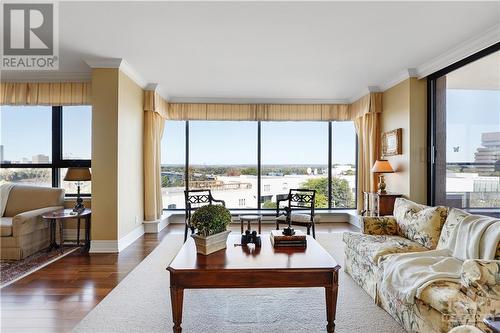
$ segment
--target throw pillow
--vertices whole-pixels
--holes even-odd
[[[394,207],[394,215],[398,224],[398,232],[400,236],[405,237],[418,243],[430,249],[435,249],[438,243],[441,230],[446,220],[448,212],[448,208],[440,206],[435,207],[431,207],[419,204],[403,198],[397,198]]]

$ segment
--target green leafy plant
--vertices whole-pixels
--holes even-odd
[[[231,223],[231,215],[228,209],[221,205],[207,205],[199,208],[194,212],[191,218],[191,225],[197,229],[197,234],[203,236],[207,236],[226,231],[227,226]]]

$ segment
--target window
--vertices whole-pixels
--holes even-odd
[[[75,166],[90,167],[91,145],[91,106],[52,106],[1,106],[1,135],[0,156],[1,164],[0,183],[5,181],[23,183],[32,185],[61,187],[65,189],[67,194],[72,195],[76,194],[76,185],[63,181],[67,168]],[[82,188],[83,194],[90,194],[90,182],[84,182]]]
[[[49,106],[1,106],[1,141],[0,152],[1,164],[47,164],[51,162],[52,152],[52,108]]]
[[[186,135],[186,122],[182,121],[166,121],[162,140],[161,163],[161,179],[163,207],[168,207],[168,209],[181,209],[185,208],[185,201],[184,197],[185,183],[186,143],[185,139]]]
[[[273,192],[274,197],[289,193],[283,189],[282,183],[286,181],[290,189],[307,188],[316,190],[316,208],[328,208],[328,126],[328,122],[262,122],[262,166],[261,177],[264,184],[263,192]],[[268,207],[273,204],[264,202],[264,206]]]
[[[227,207],[250,208],[257,209],[257,123],[245,121],[226,121],[222,122],[206,121],[189,121],[189,189],[211,189],[213,198],[225,201]]]
[[[353,122],[332,122],[332,140],[331,144],[332,154],[332,162],[331,205],[332,208],[355,208],[356,184],[356,149],[357,145],[356,140],[356,134]]]
[[[499,76],[500,70],[500,43],[474,56],[429,77],[431,112],[431,145],[435,152],[431,159],[431,171],[430,198],[431,204],[448,206],[481,211],[485,214],[499,214],[500,210],[500,84]]]
[[[323,208],[342,209],[355,207],[356,173],[356,136],[353,122],[285,122],[231,121],[166,121],[162,144],[162,186],[163,206],[167,209],[184,209],[184,189],[210,189],[214,198],[225,201],[227,207],[233,209],[274,209],[278,199],[287,197],[289,190],[295,188],[316,188],[318,198],[315,206],[319,209]]]
[[[63,106],[63,142],[63,159],[84,160],[91,160],[91,108],[87,106]]]

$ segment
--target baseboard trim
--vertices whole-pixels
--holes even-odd
[[[145,233],[144,225],[141,224],[119,240],[118,243],[118,252],[120,252],[126,248]]]
[[[165,228],[168,224],[168,220],[171,214],[169,213],[164,213],[160,218],[160,219],[153,221],[145,221],[143,222],[144,228],[144,232],[147,233],[158,233]]]
[[[144,226],[140,225],[123,237],[118,240],[91,240],[90,253],[118,253],[122,251],[144,234]]]
[[[118,249],[118,241],[116,240],[91,240],[90,254],[91,253],[115,253],[119,252]]]

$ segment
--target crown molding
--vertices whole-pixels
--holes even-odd
[[[385,91],[390,88],[396,85],[409,78],[413,77],[417,77],[417,70],[414,68],[409,68],[400,72],[396,75],[388,80],[387,80],[380,85],[380,91]]]
[[[500,24],[497,24],[480,34],[461,43],[444,53],[424,63],[417,67],[417,72],[419,80],[433,73],[446,67],[499,42],[500,42]]]
[[[170,103],[181,103],[226,104],[349,104],[349,101],[345,99],[319,99],[285,98],[220,98],[200,97],[202,98],[194,97],[171,97],[169,100]]]
[[[92,58],[87,58],[83,59],[86,64],[91,68],[115,68],[120,70],[135,82],[142,88],[145,89],[147,85],[147,83],[138,72],[134,70],[132,66],[123,58],[104,58],[94,57]]]
[[[156,92],[158,87],[160,86],[156,83],[148,83],[145,87],[144,89],[147,90],[154,91]]]

